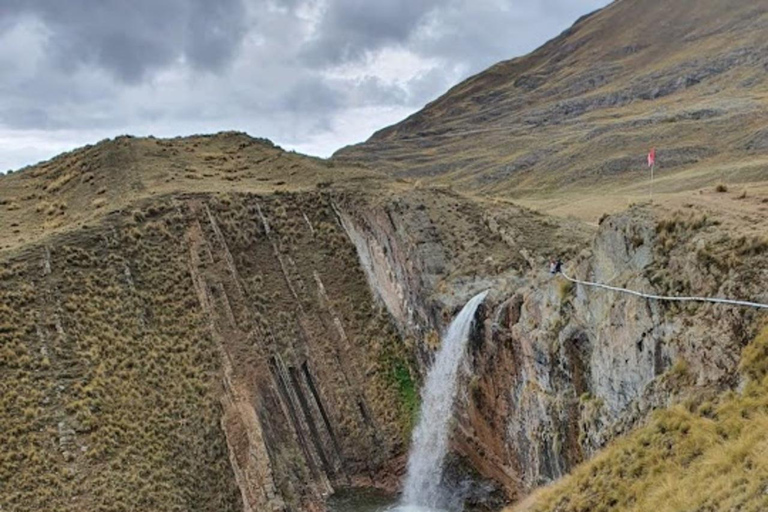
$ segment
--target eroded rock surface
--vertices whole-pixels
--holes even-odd
[[[423,345],[421,365],[428,365],[432,338],[424,333],[441,329],[441,317],[429,311],[453,310],[481,286],[494,289],[479,317],[463,379],[464,385],[453,446],[466,464],[503,488],[509,500],[521,496],[537,486],[560,477],[614,438],[644,419],[651,410],[693,395],[735,386],[739,352],[753,333],[756,312],[712,305],[674,305],[572,284],[547,273],[543,252],[519,260],[515,273],[473,276],[472,286],[462,286],[465,277],[449,276],[440,282],[462,294],[449,300],[423,281],[412,284],[414,269],[429,275],[421,255],[408,249],[406,231],[394,224],[376,225],[377,213],[368,211],[356,225],[350,219],[344,224],[361,253],[370,283],[403,329],[415,334]],[[566,269],[573,277],[651,293],[678,295],[765,297],[766,272],[750,272],[749,268],[760,268],[749,255],[733,262],[735,269],[715,268],[709,261],[711,250],[724,260],[744,242],[727,236],[716,223],[693,215],[665,221],[668,211],[655,214],[637,207],[627,213],[605,219],[590,247],[568,261]],[[447,267],[456,263],[450,251],[438,257]],[[521,249],[502,237],[512,250]],[[751,257],[762,258],[760,250]]]

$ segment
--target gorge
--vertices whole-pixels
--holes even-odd
[[[100,503],[104,510],[175,506],[198,510],[323,510],[328,497],[338,490],[364,487],[399,492],[422,387],[446,326],[475,294],[491,290],[478,310],[459,371],[443,481],[466,498],[467,508],[496,509],[565,474],[644,421],[650,411],[692,399],[701,400],[742,385],[738,356],[759,331],[761,318],[756,311],[710,305],[670,305],[573,286],[549,274],[546,262],[553,253],[562,255],[570,276],[663,294],[717,295],[765,300],[765,248],[757,235],[741,235],[737,219],[715,218],[700,206],[676,210],[641,206],[604,218],[597,229],[574,220],[552,218],[511,204],[478,201],[444,188],[419,187],[350,169],[328,167],[288,155],[239,133],[169,141],[126,138],[103,143],[4,179],[3,193],[23,198],[3,216],[15,224],[37,217],[36,204],[71,196],[70,205],[98,200],[100,183],[131,177],[131,195],[114,199],[116,208],[103,213],[70,207],[47,234],[4,232],[2,273],[3,404],[5,508],[22,510],[55,500],[60,510],[82,510],[85,503]],[[185,179],[185,169],[152,174],[168,151],[177,151],[204,169],[211,152],[257,160],[272,155],[278,165],[300,171],[307,184],[290,190],[272,184],[271,166],[252,167],[233,188],[225,173],[202,181]],[[176,180],[191,184],[187,192],[162,191]],[[134,172],[116,171],[126,157]]]
[[[768,10],[758,2],[618,0],[528,56],[506,62],[460,84],[411,118],[325,160],[284,151],[269,141],[234,132],[166,139],[119,136],[0,177],[0,511],[90,512],[362,512],[362,507],[420,507],[495,512],[511,506],[515,512],[766,511],[767,450],[768,342],[765,312],[726,305],[669,303],[576,284],[548,272],[550,258],[561,258],[570,278],[657,295],[721,297],[768,303],[768,181],[764,122],[768,63],[764,37]],[[658,182],[651,202],[642,168],[649,145],[659,144]],[[641,45],[649,27],[659,27],[658,38]]]

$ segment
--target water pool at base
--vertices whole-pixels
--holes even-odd
[[[337,492],[330,498],[327,504],[329,512],[381,512],[388,511],[395,507],[396,502],[396,498],[379,490],[373,489],[345,489]]]
[[[327,504],[328,508],[328,512],[443,512],[441,511],[405,505],[398,505],[396,497],[376,489],[358,488],[356,489],[347,489],[336,492],[329,500]]]

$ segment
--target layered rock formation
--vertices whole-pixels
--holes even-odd
[[[739,385],[737,369],[740,352],[754,334],[759,316],[755,311],[711,305],[676,306],[579,286],[548,275],[543,259],[536,267],[520,275],[476,280],[476,287],[491,286],[495,292],[480,315],[464,377],[465,392],[457,414],[460,422],[453,442],[465,463],[502,486],[511,500],[564,474],[644,418],[650,410],[671,404],[691,394],[706,395]],[[638,209],[605,220],[590,248],[575,258],[566,267],[574,276],[650,293],[765,298],[764,288],[768,275],[763,269],[768,248],[763,240],[729,237],[717,224],[698,214],[666,213]],[[392,259],[372,258],[363,251],[374,287],[386,295],[392,290],[404,290],[392,311],[414,311],[430,301],[413,297],[406,271],[391,271]],[[379,236],[394,246],[390,233]],[[398,254],[392,249],[378,253]]]
[[[108,208],[54,211],[55,224],[30,233],[5,233],[0,270],[2,410],[1,504],[4,510],[231,510],[322,511],[328,494],[348,486],[375,486],[397,491],[417,407],[419,383],[430,364],[442,330],[471,296],[485,289],[493,290],[479,311],[462,377],[449,476],[472,500],[510,501],[563,474],[646,417],[648,411],[692,393],[715,392],[740,385],[735,369],[741,347],[752,336],[757,316],[751,311],[709,306],[671,306],[571,285],[546,273],[546,260],[557,253],[575,277],[670,294],[724,295],[765,300],[767,243],[760,237],[743,236],[692,208],[677,213],[639,208],[605,219],[597,232],[577,222],[555,219],[505,203],[468,198],[449,189],[422,188],[349,168],[338,170],[293,156],[286,162],[275,147],[230,134],[175,142],[196,166],[223,150],[232,167],[185,190],[172,190],[182,171],[143,165],[179,149],[165,141],[119,141],[89,149],[111,163],[126,151],[139,174],[134,183],[160,183],[157,195],[140,186]],[[106,171],[80,165],[72,155],[2,180],[3,218],[19,224],[35,210],[31,203],[76,195],[87,204],[97,199]],[[303,186],[284,192],[279,173],[296,172]],[[235,175],[242,190],[235,191],[228,178]],[[260,174],[259,158],[273,162]]]

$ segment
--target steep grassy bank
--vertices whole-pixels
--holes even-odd
[[[3,510],[24,511],[59,510],[84,511],[168,510],[233,511],[242,509],[238,490],[232,479],[220,419],[219,358],[204,315],[197,305],[184,246],[179,243],[185,228],[183,218],[168,210],[153,208],[129,213],[108,226],[85,230],[52,240],[0,261],[0,446],[0,500]]]
[[[229,194],[170,196],[139,202],[95,227],[71,231],[23,249],[0,262],[3,279],[0,285],[0,390],[0,415],[3,451],[0,460],[0,503],[4,510],[76,510],[115,511],[139,510],[232,511],[257,505],[300,509],[330,487],[374,477],[392,458],[404,452],[417,401],[412,358],[383,309],[375,306],[352,245],[338,222],[328,197],[312,193],[264,196]],[[245,491],[257,484],[274,487],[275,496],[252,497]],[[253,454],[262,461],[251,466]]]
[[[560,482],[535,494],[524,503],[508,510],[512,512],[636,512],[652,510],[661,512],[738,510],[756,512],[768,509],[766,486],[768,479],[768,366],[768,327],[744,350],[741,366],[744,378],[748,380],[743,390],[714,397],[694,397],[677,407],[656,412],[645,426],[628,436],[613,443],[604,451]],[[686,370],[683,365],[677,369],[678,377],[684,378]]]

